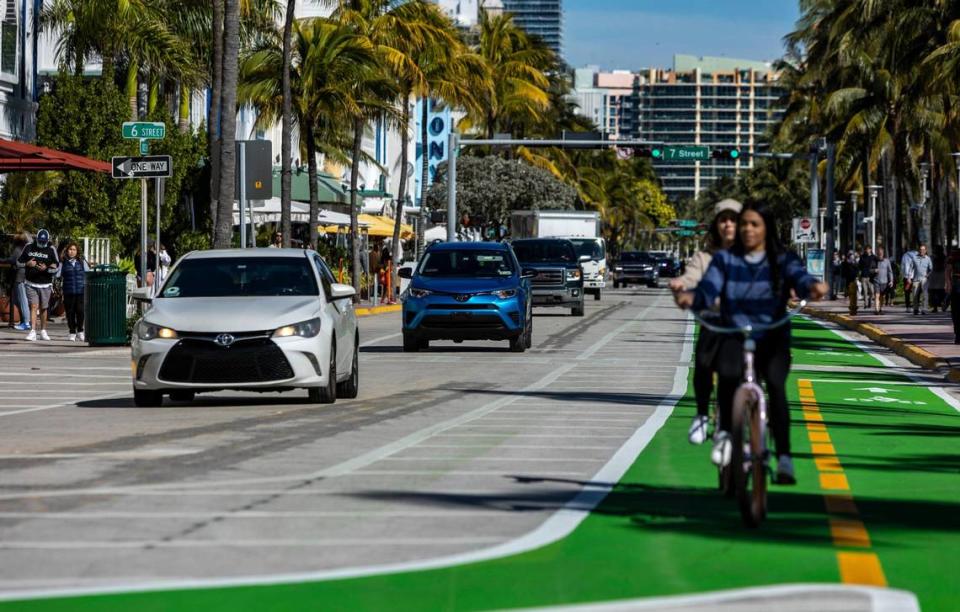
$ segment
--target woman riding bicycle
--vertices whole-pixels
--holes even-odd
[[[699,310],[711,307],[719,297],[724,326],[740,327],[766,325],[784,317],[792,289],[803,299],[820,300],[828,290],[826,284],[808,273],[798,256],[792,252],[784,252],[778,240],[775,220],[770,211],[759,205],[748,204],[741,214],[737,239],[732,249],[716,253],[706,274],[695,290],[676,294],[676,301],[681,308]],[[769,400],[770,424],[775,442],[778,460],[775,482],[779,484],[792,484],[796,482],[790,447],[790,417],[785,386],[791,363],[790,348],[791,331],[788,324],[773,330],[752,333],[757,345],[756,366],[760,378],[765,382]],[[721,415],[720,426],[711,458],[718,465],[728,465],[731,456],[730,425],[732,418],[733,397],[742,377],[742,355],[744,338],[739,335],[727,335],[722,340],[714,362],[719,377],[718,394]]]
[[[670,282],[670,288],[675,292],[694,290],[702,279],[716,251],[731,248],[736,240],[738,219],[743,207],[741,203],[732,199],[724,199],[716,204],[714,208],[715,217],[710,227],[709,241],[705,250],[696,253],[687,261],[684,274]],[[691,444],[700,445],[706,441],[709,421],[709,411],[710,399],[713,388],[714,358],[722,337],[705,328],[700,328],[695,349],[695,365],[693,381],[697,410],[688,431],[688,439]]]

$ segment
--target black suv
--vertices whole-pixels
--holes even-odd
[[[584,297],[582,261],[590,260],[589,256],[578,256],[576,248],[570,240],[562,239],[520,239],[511,243],[519,263],[524,269],[531,268],[538,273],[531,279],[532,301],[534,306],[570,307],[573,316],[584,316]]]
[[[652,288],[658,287],[661,274],[660,261],[650,253],[635,251],[622,252],[614,268],[614,288],[626,287],[630,284],[644,284]]]

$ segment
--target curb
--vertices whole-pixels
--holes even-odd
[[[946,380],[956,383],[960,382],[960,368],[951,367],[950,363],[945,359],[917,346],[890,335],[880,328],[874,325],[858,321],[847,315],[831,312],[808,306],[804,308],[803,312],[816,318],[833,322],[841,326],[866,336],[874,342],[888,348],[897,354],[926,369],[935,370],[942,368],[947,368]]]
[[[355,314],[359,317],[370,316],[394,312],[398,312],[402,310],[402,305],[398,304],[392,304],[394,305],[389,305],[355,309]]]

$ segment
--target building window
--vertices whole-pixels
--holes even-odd
[[[3,0],[3,16],[0,25],[0,73],[16,78],[18,71],[18,58],[19,20],[16,0]]]

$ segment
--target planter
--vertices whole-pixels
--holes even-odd
[[[5,322],[10,322],[10,298],[7,296],[0,296],[0,321]],[[12,324],[20,323],[20,315],[19,308],[14,308]]]

